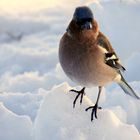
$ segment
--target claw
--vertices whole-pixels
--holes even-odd
[[[96,106],[91,106],[85,109],[85,111],[89,111],[87,110],[92,109],[91,116],[91,121],[93,121],[93,117],[95,116],[96,120],[98,118],[97,115],[97,109],[102,109],[100,106],[99,108],[97,104],[94,105]]]
[[[80,104],[82,104],[83,97],[85,94],[85,87],[83,88],[79,91],[73,90],[73,89],[69,91],[74,92],[78,93],[78,94],[75,98],[73,102],[73,108],[75,108],[76,102],[79,96],[81,95],[80,100]]]
[[[74,92],[79,92],[73,89],[69,91]]]
[[[73,108],[75,108],[75,105],[77,100],[80,95],[81,94],[78,94],[73,102]],[[81,102],[80,101],[80,103],[81,103]]]

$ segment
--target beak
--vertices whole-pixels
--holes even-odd
[[[82,25],[81,24],[81,29],[85,29],[89,30],[92,29],[92,23],[87,21],[87,22]]]

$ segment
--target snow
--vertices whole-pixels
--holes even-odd
[[[124,94],[124,93],[121,88],[116,88],[112,91],[108,92],[106,97],[106,101],[104,105],[104,107],[109,107],[107,108],[114,107],[121,107],[121,108],[125,114],[124,116],[126,116],[125,119],[126,117],[125,121],[126,120],[125,122],[129,124],[135,124],[135,125],[138,129],[139,131],[140,129],[140,119],[139,121],[140,114],[140,110],[139,105],[140,107],[140,101],[132,98]],[[139,83],[140,82],[132,82],[131,85],[133,88],[133,89],[137,89],[136,91],[140,97],[140,93],[137,87],[138,87]],[[119,113],[118,112],[114,113],[117,115],[118,114],[119,116]]]
[[[30,117],[30,118],[33,122],[37,114],[38,109],[40,106],[40,102],[41,104],[43,97],[44,99],[44,94],[40,94],[43,92],[43,89],[39,89],[36,94],[28,93],[30,92],[26,93],[12,93],[10,92],[6,93],[6,92],[0,95],[0,102],[2,102],[5,107],[17,115],[22,116],[22,115]]]
[[[0,139],[3,140],[19,140],[19,139],[23,140],[27,139],[25,140],[31,140],[32,123],[29,117],[25,116],[19,116],[13,113],[7,109],[6,109],[2,103],[0,103],[0,115],[1,113],[0,118]]]
[[[117,117],[111,110],[105,109],[98,111],[98,120],[94,120],[93,122],[90,122],[90,112],[85,112],[85,108],[93,104],[92,103],[86,96],[82,105],[77,104],[75,109],[72,108],[72,103],[74,99],[75,95],[72,93],[68,93],[71,88],[65,83],[61,85],[55,88],[47,94],[39,110],[38,115],[35,122],[34,133],[34,139],[37,140],[43,140],[47,139],[56,140],[90,140],[94,139],[97,140],[107,140],[111,139],[116,140],[120,139],[121,140],[127,139],[128,140],[133,140],[131,139],[139,140],[140,136],[138,130],[136,129],[134,125],[128,125],[126,124],[121,122]]]
[[[128,69],[126,74],[125,74],[128,80],[131,81],[136,80],[134,81],[139,81],[140,77],[139,71],[140,61],[139,62],[140,55],[139,50],[137,53],[133,53],[133,55],[129,58],[128,59],[126,63],[127,65],[127,69]]]
[[[67,26],[72,16],[75,7],[81,5],[87,5],[91,7],[94,13],[94,16],[98,22],[102,32],[106,34],[121,60],[126,70],[124,74],[126,79],[140,97],[140,64],[139,60],[140,56],[140,43],[139,39],[140,33],[140,15],[140,0],[94,0],[96,1],[88,0],[84,1],[78,0],[77,1],[73,0],[69,1],[69,4],[64,0],[48,2],[43,0],[34,2],[31,0],[28,4],[24,1],[16,6],[7,8],[0,2],[1,11],[0,16],[0,99],[0,140],[15,140],[19,139],[36,140],[57,140],[55,139],[66,140],[100,140],[131,139],[140,140],[139,131],[140,133],[140,101],[134,99],[124,94],[124,92],[117,85],[112,84],[104,88],[99,102],[103,109],[98,112],[98,119],[90,123],[90,111],[86,112],[84,110],[90,105],[95,103],[97,96],[98,89],[95,87],[86,89],[87,96],[84,97],[84,103],[80,106],[78,102],[75,109],[73,109],[72,104],[75,94],[67,92],[72,88],[77,89],[81,89],[81,87],[72,82],[64,73],[58,61],[58,51],[59,41]],[[38,4],[38,8],[34,6]]]

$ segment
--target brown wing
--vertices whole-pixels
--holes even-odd
[[[114,52],[114,50],[111,45],[111,44],[108,39],[103,33],[99,32],[99,34],[97,38],[97,44],[103,47],[104,48],[110,53]]]
[[[125,69],[121,64],[118,57],[117,56],[114,50],[111,45],[111,44],[107,38],[103,33],[99,32],[99,34],[97,38],[97,44],[107,50],[108,53],[105,53],[105,63],[115,69],[119,71],[121,70],[122,71],[126,70]]]

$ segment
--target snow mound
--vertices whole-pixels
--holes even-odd
[[[24,116],[19,116],[13,113],[6,108],[4,106],[1,102],[0,105],[0,140],[31,140],[32,123],[30,119],[28,118],[30,117]]]
[[[76,104],[76,108],[74,109],[73,110],[72,103],[75,97],[75,93],[69,93],[69,91],[70,87],[65,83],[61,85],[54,88],[49,92],[47,94],[39,110],[38,115],[35,121],[33,133],[33,136],[35,140],[85,140],[93,140],[91,139],[98,140],[123,140],[125,139],[130,140],[134,139],[135,140],[140,140],[140,136],[139,133],[135,127],[136,126],[126,124],[121,122],[117,117],[111,110],[103,109],[100,111],[98,111],[98,119],[94,119],[93,123],[90,120],[90,111],[86,112],[85,113],[85,109],[93,103],[86,97],[85,96],[82,105]]]
[[[40,102],[41,104],[43,97],[44,99],[44,95],[39,93],[41,92],[42,94],[43,90],[44,89],[40,89],[36,92],[38,93],[18,93],[6,92],[2,94],[0,94],[0,102],[2,102],[5,107],[9,110],[16,114],[17,115],[22,116],[22,115],[30,117],[30,118],[33,122],[35,118],[39,107],[40,107]],[[45,92],[46,94],[46,89]]]

